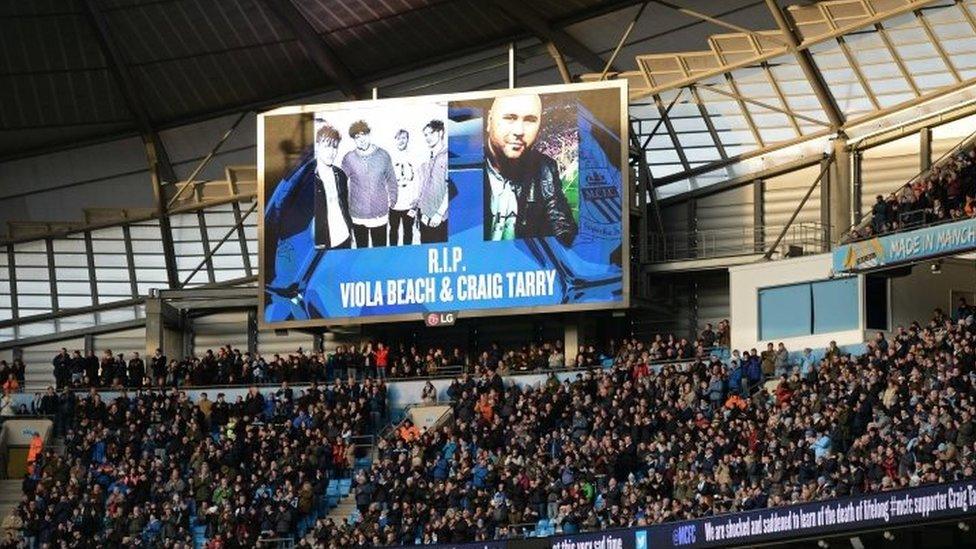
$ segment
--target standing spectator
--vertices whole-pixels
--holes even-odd
[[[959,297],[956,315],[957,320],[964,320],[972,315],[972,307],[968,303],[965,297]]]
[[[71,358],[67,349],[63,347],[60,351],[54,358],[52,362],[54,370],[54,375],[56,382],[56,386],[59,390],[69,384],[71,376]]]
[[[886,230],[888,219],[888,206],[882,195],[876,195],[876,202],[872,207],[872,228],[875,234],[880,234]]]
[[[766,377],[772,376],[776,371],[776,359],[777,355],[772,342],[767,344],[767,349],[761,353],[761,366],[762,374]]]
[[[790,366],[789,352],[787,350],[783,342],[779,342],[776,350],[774,362],[775,374],[777,377],[788,373]]]
[[[3,385],[3,390],[4,394],[9,396],[14,393],[20,392],[20,384],[17,379],[15,375],[11,373],[12,374],[8,374],[7,378]]]
[[[717,337],[713,330],[713,326],[711,323],[707,323],[705,329],[701,332],[700,336],[700,340],[702,348],[707,349],[712,348],[715,344]]]
[[[800,374],[802,379],[806,381],[816,381],[816,362],[813,357],[811,348],[804,348],[800,363]]]
[[[134,352],[133,357],[128,364],[128,382],[127,386],[132,387],[141,388],[143,384],[143,380],[145,376],[145,365],[138,352]]]
[[[435,387],[430,380],[427,380],[425,385],[423,388],[421,396],[421,401],[425,404],[431,405],[437,403],[437,391]]]
[[[386,379],[387,375],[387,369],[389,358],[389,349],[381,342],[379,342],[375,351],[376,375],[377,379]]]
[[[168,366],[167,358],[163,353],[161,349],[157,348],[154,354],[150,359],[150,368],[153,378],[153,384],[157,386],[164,384]]]

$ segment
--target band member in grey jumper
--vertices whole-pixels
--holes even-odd
[[[429,243],[446,242],[448,235],[448,207],[449,203],[448,156],[445,140],[445,129],[443,121],[434,119],[430,121],[423,129],[425,140],[430,150],[430,158],[421,165],[420,172],[420,192],[418,200],[418,207],[420,214],[420,229],[421,243]]]
[[[397,202],[398,185],[390,156],[388,152],[372,143],[369,126],[365,121],[359,120],[350,125],[348,134],[355,140],[356,148],[345,155],[342,162],[342,171],[348,176],[350,213],[353,224],[353,234],[357,248],[387,246],[389,211]]]

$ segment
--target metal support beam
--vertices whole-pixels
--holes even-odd
[[[513,41],[514,42],[509,43],[508,52],[508,85],[509,89],[513,89],[517,87],[517,43]]]
[[[622,35],[618,43],[607,62],[600,76],[599,80],[604,80],[611,68],[617,56],[632,32],[637,22],[640,18],[647,6],[648,2],[649,1],[645,0],[640,7]]]
[[[854,225],[858,225],[862,222],[863,196],[863,183],[862,172],[863,154],[860,149],[855,149],[852,153],[852,217]]]
[[[173,207],[184,193],[187,188],[193,188],[195,185],[195,179],[211,161],[219,150],[248,114],[248,112],[242,112],[239,116],[227,131],[223,135],[205,157],[201,159],[199,163],[183,183],[179,185],[176,193],[168,202],[168,207]]]
[[[99,300],[96,273],[94,262],[93,243],[90,231],[85,231],[84,234],[85,249],[91,296],[93,306],[99,306]]]
[[[803,42],[794,25],[790,24],[786,15],[775,0],[766,0],[767,6],[793,53],[810,86],[814,92],[822,109],[827,116],[831,124],[837,129],[845,124],[845,115],[836,102],[820,72],[811,53],[806,49],[801,50],[797,47]]]
[[[46,255],[46,260],[48,272],[49,284],[51,299],[51,310],[56,313],[61,308],[59,307],[57,283],[55,264],[54,257],[53,242],[51,238],[45,239]]]
[[[638,179],[637,192],[642,194],[646,193],[646,196],[638,198],[638,205],[643,199],[647,198],[650,206],[656,233],[663,238],[664,234],[663,219],[653,184],[653,179],[646,161],[646,154],[643,148],[639,148],[639,140],[634,132],[630,132],[631,147],[634,148],[637,156],[637,171]]]
[[[834,205],[831,200],[832,196],[834,183],[833,179],[836,174],[831,170],[830,161],[825,158],[820,162],[821,170],[826,170],[827,172],[820,184],[820,206],[819,219],[822,227],[821,238],[821,251],[829,251],[830,227],[831,221],[834,217],[833,212]]]
[[[212,259],[212,255],[204,210],[200,209],[196,213],[201,234],[201,243],[205,255],[204,262],[206,266],[208,281],[211,284],[215,282],[215,278],[214,267]],[[184,285],[188,283],[189,279],[183,282]],[[222,239],[221,244],[224,242]]]
[[[885,46],[899,70],[906,83],[911,87],[913,93],[917,96],[921,95],[921,91],[907,67],[904,61],[898,53],[884,26],[879,22],[873,26],[879,34]],[[864,4],[869,5],[866,1]]]
[[[564,58],[556,45],[551,41],[546,44],[547,49],[555,64],[564,83],[567,84],[572,83],[573,79],[571,74],[569,71]]]
[[[706,126],[706,128],[722,160],[727,160],[728,158],[725,148],[715,127],[711,117],[707,110],[699,92],[694,86],[690,90],[693,98],[697,106],[700,115]]]
[[[285,26],[289,28],[303,47],[309,57],[342,92],[347,97],[358,99],[364,99],[370,97],[366,91],[356,80],[353,74],[291,0],[261,0],[261,4],[274,14]]]
[[[97,38],[102,54],[130,112],[133,117],[144,144],[152,182],[157,212],[160,219],[161,236],[165,259],[168,283],[173,288],[178,282],[175,254],[172,238],[172,232],[167,214],[165,184],[176,182],[176,175],[161,138],[154,127],[137,82],[130,72],[120,46],[111,34],[107,20],[98,4],[98,0],[84,0],[85,12]]]
[[[976,19],[970,11],[967,6],[965,0],[955,0],[956,5],[959,9],[962,15],[967,21],[970,27],[976,35]]]
[[[937,53],[956,82],[960,82],[962,78],[959,72],[953,63],[950,57],[937,37],[929,22],[921,10],[915,10],[915,16],[921,24],[930,42],[936,50]]]
[[[760,54],[749,57],[741,57],[730,63],[724,63],[720,66],[662,84],[653,87],[646,91],[646,96],[662,93],[663,91],[687,86],[694,83],[707,80],[718,75],[744,68],[757,66],[763,62],[790,53],[790,48],[784,47],[767,49]],[[856,20],[832,31],[820,34],[805,40],[796,46],[795,50],[806,50],[824,42],[832,40],[839,36],[858,31],[863,28],[917,10],[935,2],[938,0],[908,0],[904,4],[880,13],[871,12],[870,18]],[[860,2],[864,7],[870,10],[871,6],[870,2]]]
[[[754,237],[754,251],[757,253],[762,253],[765,245],[765,234],[764,230],[765,224],[765,213],[764,209],[765,199],[764,195],[765,191],[765,181],[762,179],[757,179],[753,184],[753,215]]]
[[[536,12],[525,2],[518,0],[491,0],[497,7],[515,21],[524,26],[544,42],[552,42],[566,55],[574,59],[589,70],[599,73],[603,72],[606,64],[603,59],[578,40],[565,31],[552,25]],[[620,72],[612,65],[608,68],[613,72]]]
[[[684,88],[678,90],[675,96],[665,109],[662,117],[660,116],[652,131],[648,134],[640,148],[645,150],[650,141],[656,134],[667,117],[684,92]]]
[[[241,254],[246,276],[253,276],[250,254],[244,226],[244,221],[239,202],[235,201],[232,205],[235,220],[235,224],[237,228],[238,238],[241,250]]]
[[[773,90],[778,99],[783,106],[782,112],[787,113],[789,121],[795,132],[798,137],[804,134],[798,123],[797,118],[793,113],[786,97],[767,62],[762,62],[761,67],[766,77],[768,83]]]
[[[783,114],[790,117],[799,133],[799,128],[794,119],[799,119],[826,127],[830,127],[830,123],[795,112],[786,108],[782,108],[734,93],[729,92],[717,87],[710,85],[691,85],[690,89],[702,89],[740,101],[758,106],[759,107]],[[770,75],[771,82],[775,81]]]
[[[739,90],[738,85],[731,73],[731,71],[723,74],[731,92],[734,96],[740,110],[752,134],[757,146],[760,148],[765,147],[765,142],[744,100],[743,96]]]
[[[790,46],[789,42],[782,38],[771,35],[762,35],[751,29],[727,22],[715,17],[709,16],[700,12],[687,8],[662,0],[650,0],[655,3],[666,7],[684,14],[722,27],[727,29],[746,34],[756,39],[762,39],[772,41],[784,46]]]
[[[656,95],[653,98],[658,110],[660,116],[674,145],[675,150],[681,163],[683,170],[687,171],[691,169],[689,163],[672,122],[667,111],[664,106],[660,96]]]
[[[257,209],[258,201],[255,200],[249,209],[221,239],[217,244],[207,251],[205,257],[189,275],[184,280],[181,287],[186,285],[204,266],[208,266],[212,274],[212,258],[215,253],[243,224],[244,220]],[[201,229],[205,231],[204,225],[201,220]]]
[[[83,338],[84,353],[87,357],[88,354],[98,351],[95,348],[94,338],[95,334],[93,333],[86,333]]]
[[[845,37],[837,37],[837,42],[847,61],[859,82],[865,94],[871,102],[872,106],[875,110],[881,109],[881,105],[874,92],[868,80],[847,43]]]
[[[931,127],[921,128],[919,132],[920,145],[919,150],[919,159],[920,171],[924,172],[930,168],[932,164],[932,131]]]
[[[828,172],[830,165],[835,161],[832,153],[823,165],[819,174],[810,187],[793,212],[791,216],[772,245],[766,250],[762,259],[769,260],[773,254],[799,214],[814,191]]]
[[[139,298],[138,282],[135,267],[135,260],[133,250],[130,224],[122,225],[127,267],[130,284],[130,293],[132,298]]]
[[[853,183],[851,173],[851,156],[846,136],[840,133],[832,142],[832,150],[831,155],[833,161],[827,182],[829,189],[828,201],[829,209],[829,218],[827,223],[822,223],[829,237],[824,239],[825,246],[829,246],[840,241],[850,228],[853,222],[851,215],[853,190]],[[830,248],[825,247],[824,252]]]
[[[16,270],[14,248],[13,244],[6,247],[7,259],[8,277],[11,299],[11,318],[15,320],[19,318],[19,305]]]

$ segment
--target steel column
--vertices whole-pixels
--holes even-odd
[[[232,204],[238,235],[238,239],[240,244],[245,272],[246,276],[253,276],[251,261],[247,239],[243,224],[244,220],[241,212],[240,203],[235,201]]]
[[[97,279],[94,261],[93,245],[90,231],[85,231],[84,236],[87,264],[92,301],[92,306],[99,306],[99,300],[97,284]]]

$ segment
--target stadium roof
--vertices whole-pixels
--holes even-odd
[[[87,141],[143,132],[143,126],[169,127],[225,113],[268,106],[293,98],[338,88],[348,95],[361,95],[364,82],[496,46],[520,37],[551,33],[549,38],[577,60],[587,55],[584,46],[560,30],[563,26],[638,3],[634,0],[534,0],[530,3],[507,0],[56,0],[2,0],[0,8],[0,159],[21,156]]]

